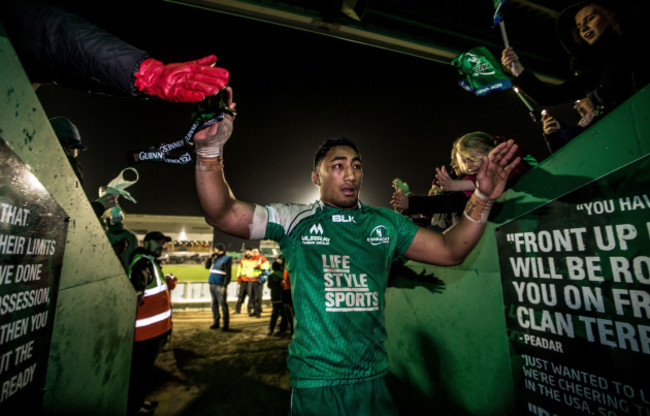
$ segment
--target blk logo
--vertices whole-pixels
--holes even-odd
[[[335,222],[341,222],[354,223],[355,221],[354,216],[350,215],[333,215],[332,217],[332,221]]]

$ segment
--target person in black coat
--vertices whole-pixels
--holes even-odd
[[[57,81],[66,84],[92,86],[101,91],[105,86],[107,91],[134,96],[141,95],[158,97],[168,101],[183,102],[197,102],[217,93],[228,84],[229,72],[225,69],[213,66],[218,58],[214,55],[187,62],[165,64],[153,58],[146,52],[97,27],[79,16],[45,2],[24,0],[0,0],[0,20],[33,83]]]
[[[272,271],[268,278],[268,284],[271,294],[272,308],[269,326],[269,330],[268,335],[273,335],[278,318],[280,318],[279,332],[275,334],[279,336],[286,332],[288,326],[283,301],[283,292],[284,290],[282,284],[284,272],[284,264],[277,260],[272,263]]]
[[[512,83],[532,98],[542,107],[573,102],[580,121],[576,124],[563,123],[547,112],[542,114],[543,127],[551,152],[555,151],[600,119],[650,82],[650,70],[644,60],[639,58],[647,46],[649,32],[634,19],[644,18],[647,5],[641,1],[624,0],[615,2],[608,0],[589,0],[575,3],[561,12],[556,23],[558,38],[570,57],[571,74],[565,82],[555,85],[543,82],[523,66],[512,47],[503,50],[501,62],[514,76]]]

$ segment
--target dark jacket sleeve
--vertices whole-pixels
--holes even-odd
[[[52,69],[70,77],[74,75],[96,80],[124,93],[136,95],[137,91],[134,87],[135,75],[142,61],[148,57],[147,53],[98,28],[80,17],[46,3],[27,1],[4,0],[0,2],[2,21],[19,56],[26,61],[25,65],[35,65]]]
[[[585,129],[580,126],[569,126],[550,134],[546,135],[546,139],[551,152],[556,152],[562,147],[574,138],[581,134]]]
[[[443,195],[427,196],[410,196],[408,214],[421,214],[426,216],[430,216],[437,213],[452,213],[462,211],[465,207],[469,198],[462,192],[451,192]]]
[[[149,259],[142,257],[132,266],[130,276],[130,280],[133,286],[136,291],[143,291],[154,278],[154,265]]]
[[[232,258],[231,258],[224,264],[224,269],[226,273],[224,281],[224,286],[227,286],[231,281],[232,262]]]
[[[97,201],[93,201],[92,200],[91,205],[96,216],[101,219],[102,216],[105,211],[105,209],[104,205]]]

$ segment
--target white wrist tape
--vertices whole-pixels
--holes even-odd
[[[204,158],[215,158],[221,156],[223,151],[223,146],[207,146],[201,148],[197,147],[196,150],[197,157]]]
[[[474,194],[480,198],[492,202],[489,198],[489,197],[485,195],[479,191],[478,187],[474,189]]]
[[[463,214],[467,219],[474,223],[487,223],[489,214],[493,201],[483,194],[476,188],[463,213]]]

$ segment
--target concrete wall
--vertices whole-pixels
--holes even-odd
[[[0,135],[24,163],[29,167],[50,194],[70,217],[60,282],[48,368],[43,413],[50,414],[87,414],[104,415],[121,414],[125,412],[135,313],[135,293],[109,243],[62,149],[6,35],[0,26]]]
[[[395,397],[405,414],[478,415],[483,416],[513,414],[513,388],[495,234],[495,228],[641,157],[650,153],[650,86],[611,113],[597,124],[544,161],[536,168],[521,178],[493,209],[494,216],[478,246],[462,265],[450,268],[430,267],[415,263],[407,263],[411,271],[425,276],[402,273],[388,290],[386,316],[388,339],[386,343],[390,358]]]

